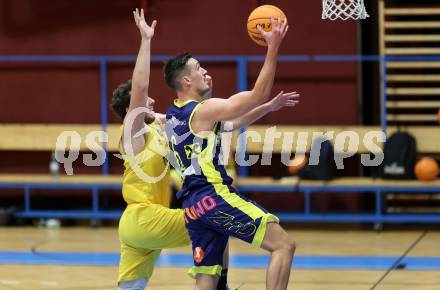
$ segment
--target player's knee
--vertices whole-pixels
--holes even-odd
[[[120,282],[119,285],[118,289],[121,290],[143,290],[145,289],[147,284],[147,280],[144,278],[140,278],[140,279],[125,281]]]
[[[287,237],[287,238],[283,243],[283,245],[285,249],[289,254],[293,255],[296,249],[296,244],[294,240],[289,237]]]
[[[284,231],[280,238],[281,244],[281,249],[290,255],[293,255],[295,251],[296,247],[296,244],[294,240]]]
[[[266,237],[263,243],[262,247],[270,252],[280,251],[287,255],[293,255],[296,249],[296,245],[294,241],[288,234],[280,225],[275,223],[269,224],[268,229],[266,233]]]

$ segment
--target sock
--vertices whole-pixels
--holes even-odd
[[[217,290],[227,290],[229,289],[227,285],[227,275],[228,269],[226,268],[227,269],[222,269],[220,278],[219,279],[217,287]]]
[[[145,289],[147,284],[147,280],[144,278],[140,278],[135,280],[123,281],[119,282],[119,290],[143,290]]]

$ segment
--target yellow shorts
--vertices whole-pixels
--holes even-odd
[[[177,209],[170,209],[161,205],[153,204],[132,204],[127,206],[119,222],[119,237],[121,245],[121,250],[118,282],[144,278],[148,280],[151,276],[157,259],[162,249],[185,246],[190,244],[190,240],[185,226],[183,210]]]

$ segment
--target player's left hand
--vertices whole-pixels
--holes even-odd
[[[147,40],[151,39],[154,35],[155,29],[157,22],[155,19],[150,26],[146,23],[144,16],[144,12],[142,8],[140,11],[136,8],[136,9],[133,13],[136,25],[141,33],[141,37],[146,40]]]
[[[270,105],[271,111],[276,111],[284,107],[293,107],[299,103],[299,100],[296,99],[300,97],[300,96],[301,95],[296,92],[294,92],[284,93],[282,90],[279,94],[270,101]]]

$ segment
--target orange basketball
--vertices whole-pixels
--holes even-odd
[[[418,180],[425,181],[431,181],[436,179],[439,173],[439,167],[437,161],[430,157],[424,157],[416,163],[415,168],[415,174]]]
[[[439,108],[437,116],[438,123],[440,124],[440,108]]]
[[[303,156],[305,157],[296,157],[290,160],[288,167],[288,170],[290,174],[295,175],[308,163],[308,159],[307,156]]]
[[[266,31],[271,31],[271,17],[275,17],[274,18],[276,22],[280,15],[282,22],[286,21],[286,17],[282,10],[275,6],[271,5],[263,5],[258,7],[252,11],[248,18],[247,27],[248,33],[252,40],[261,46],[267,46],[266,42],[259,31],[258,32],[257,26],[260,25]]]

